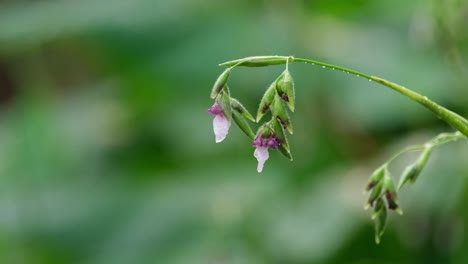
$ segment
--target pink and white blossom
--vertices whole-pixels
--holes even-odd
[[[270,135],[270,136],[265,138],[260,135],[259,133],[251,145],[257,149],[254,152],[254,156],[258,161],[257,171],[262,172],[264,165],[264,164],[269,157],[269,153],[268,150],[269,148],[273,149],[277,149],[280,145],[280,141],[274,135]]]
[[[215,139],[216,143],[222,142],[226,137],[228,133],[231,123],[226,117],[218,103],[216,101],[212,107],[208,109],[208,113],[212,115],[215,115],[213,122],[213,130],[215,135]]]

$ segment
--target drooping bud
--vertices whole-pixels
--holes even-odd
[[[374,208],[374,211],[371,216],[371,219],[374,220],[375,220],[378,215],[382,212],[383,207],[386,207],[385,203],[382,197],[376,201]]]
[[[220,64],[220,66],[239,66],[256,67],[260,67],[273,65],[284,64],[288,62],[288,60],[291,61],[295,58],[292,57],[280,56],[252,56],[254,57],[249,57],[237,60],[230,61],[226,62]]]
[[[287,104],[289,108],[293,113],[295,109],[295,97],[294,82],[291,75],[287,69],[283,72],[283,73],[281,78],[279,79],[277,83],[277,87],[278,93],[282,100],[284,100]]]
[[[225,86],[229,77],[229,76],[232,69],[231,67],[223,71],[219,77],[218,77],[213,86],[210,97],[212,98],[210,99],[215,99]]]
[[[259,107],[257,112],[257,116],[256,121],[259,122],[264,115],[265,114],[270,110],[271,105],[273,102],[275,97],[276,91],[276,82],[273,82],[266,91],[263,96],[260,102]]]
[[[232,117],[232,112],[230,96],[229,96],[227,91],[222,91],[216,98],[216,100],[218,103],[223,112],[226,119],[230,121]]]
[[[384,201],[381,199],[379,199],[374,209],[379,210],[374,212],[375,216],[374,224],[375,226],[375,240],[376,244],[379,244],[384,233],[386,225],[387,219],[387,209],[385,205],[384,207]]]
[[[278,148],[283,155],[287,158],[292,161],[293,159],[292,155],[291,154],[288,141],[284,131],[284,129],[277,119],[273,119],[271,124],[273,132],[275,136],[280,142],[280,144]]]
[[[416,180],[419,175],[426,164],[429,158],[432,151],[432,147],[426,147],[422,152],[418,158],[416,162],[406,167],[400,178],[400,180],[398,186],[398,190],[399,190],[403,187],[405,183],[409,181],[410,184],[413,184]]]
[[[374,205],[374,203],[377,199],[381,198],[382,194],[383,187],[383,183],[381,180],[372,190],[364,207],[366,210],[372,206]]]
[[[283,102],[277,93],[273,102],[271,108],[273,116],[278,119],[278,120],[281,124],[290,134],[293,134],[293,130],[289,115],[287,112]]]
[[[234,111],[236,111],[246,118],[252,121],[253,122],[255,122],[255,120],[245,107],[241,104],[238,100],[231,97],[230,99],[231,101],[231,106]]]
[[[252,130],[250,126],[244,116],[242,115],[237,111],[233,111],[233,115],[232,116],[234,120],[237,125],[249,138],[253,140],[255,137],[255,135]]]
[[[385,197],[386,199],[388,204],[388,208],[395,211],[400,214],[402,214],[402,211],[399,206],[398,201],[397,193],[395,187],[392,176],[388,170],[385,171],[385,172],[383,184],[384,184],[383,189],[384,187]]]
[[[370,191],[372,189],[382,180],[385,173],[386,168],[385,166],[381,166],[373,172],[371,176],[369,177],[368,182],[366,186],[366,191]]]

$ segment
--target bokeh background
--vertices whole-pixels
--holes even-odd
[[[464,116],[468,116],[468,1],[464,0],[317,0],[313,1],[123,0],[2,0],[0,4],[0,263],[84,263],[88,264],[161,263],[468,263],[468,189],[468,145],[466,141],[448,144],[437,149],[417,183],[403,190],[400,197],[404,216],[392,214],[381,245],[375,246],[370,212],[362,210],[365,199],[362,190],[369,174],[393,153],[406,145],[424,142],[440,132],[453,130],[425,109],[393,91],[363,79],[309,65],[290,65],[296,83],[297,107],[292,118],[296,133],[289,139],[295,161],[291,162],[273,151],[263,173],[258,175],[250,141],[233,124],[228,139],[215,145],[211,118],[205,111],[213,104],[208,95],[217,76],[221,73],[220,62],[252,55],[290,55],[321,60],[389,79],[418,91]],[[265,68],[238,68],[230,76],[231,93],[254,113],[265,88],[283,71],[284,65]],[[390,167],[396,177],[417,156],[408,153]]]

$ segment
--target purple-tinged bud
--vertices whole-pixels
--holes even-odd
[[[365,189],[366,191],[370,191],[372,189],[380,182],[381,182],[384,176],[386,168],[385,166],[381,166],[373,172],[369,179]]]
[[[391,210],[393,210],[400,214],[402,214],[403,213],[399,206],[398,201],[397,193],[395,187],[392,176],[388,170],[386,170],[385,173],[383,184],[384,191],[385,193],[385,197],[387,201],[388,207]]]
[[[273,119],[271,123],[272,129],[275,136],[281,143],[279,147],[278,148],[281,154],[282,154],[287,158],[292,161],[293,159],[292,155],[291,154],[289,145],[284,129],[277,119]]]
[[[286,109],[282,100],[277,93],[272,104],[271,110],[273,115],[290,134],[293,134],[293,129],[291,123],[291,121],[289,115],[286,110]]]
[[[229,77],[232,68],[226,68],[228,69],[224,70],[218,78],[213,86],[210,97],[212,98],[210,99],[215,99],[225,86]]]
[[[295,109],[295,97],[294,82],[288,70],[286,69],[283,73],[280,79],[278,80],[277,85],[278,95],[279,93],[280,98],[286,102],[289,108],[293,113]]]
[[[260,102],[259,107],[257,112],[257,116],[256,121],[259,122],[264,115],[265,114],[270,110],[270,107],[274,100],[276,93],[276,85],[274,81],[269,87],[264,94]]]
[[[383,182],[379,182],[372,190],[364,207],[366,210],[372,206],[374,205],[374,203],[376,200],[381,198],[382,194],[383,186]]]

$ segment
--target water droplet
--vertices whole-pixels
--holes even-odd
[[[370,82],[373,80],[369,79],[369,83]]]
[[[322,66],[322,68],[325,68],[325,66]]]

